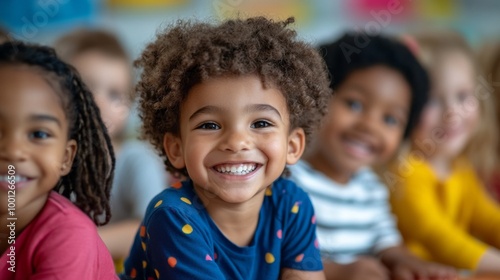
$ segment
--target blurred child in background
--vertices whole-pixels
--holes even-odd
[[[14,42],[0,44],[0,205],[0,237],[0,280],[48,279],[85,279],[108,280],[117,278],[109,251],[99,236],[95,225],[106,224],[110,218],[109,200],[114,164],[114,159],[111,142],[91,93],[83,83],[74,68],[61,61],[51,48]]]
[[[111,196],[111,202],[112,218],[109,225],[100,228],[99,233],[110,250],[115,260],[123,259],[127,255],[133,240],[134,235],[149,201],[167,186],[167,173],[160,158],[155,154],[154,150],[144,143],[137,141],[125,141],[124,130],[134,96],[132,88],[132,72],[131,63],[123,47],[114,35],[105,31],[95,30],[77,30],[62,37],[55,43],[58,54],[66,61],[74,66],[81,74],[83,80],[87,83],[95,98],[113,143],[113,147],[117,158],[115,174]]]
[[[407,47],[393,39],[356,33],[345,35],[334,42],[320,47],[331,75],[331,87],[335,92],[329,103],[329,111],[319,132],[303,159],[296,165],[290,167],[292,177],[310,196],[315,209],[319,244],[324,260],[324,268],[328,279],[351,280],[390,279],[406,279],[423,278],[444,279],[455,275],[453,269],[419,260],[405,249],[390,210],[387,189],[371,168],[387,161],[396,151],[401,141],[413,127],[427,98],[429,86],[427,74]]]
[[[391,198],[393,209],[398,218],[398,224],[406,243],[412,252],[425,259],[450,265],[457,268],[475,270],[482,272],[500,272],[500,220],[500,208],[486,193],[482,182],[490,175],[495,163],[498,128],[495,123],[494,104],[494,97],[489,91],[481,89],[476,80],[478,73],[472,52],[461,35],[445,32],[437,32],[416,36],[417,47],[417,55],[428,70],[431,78],[430,99],[424,109],[417,126],[411,133],[410,146],[391,168],[393,192]]]
[[[484,43],[478,53],[479,60],[482,70],[482,76],[484,79],[480,82],[485,82],[487,88],[482,90],[489,90],[496,102],[495,110],[497,129],[500,122],[500,40]],[[493,176],[491,176],[490,180],[486,182],[491,192],[498,202],[500,202],[500,145],[497,145],[496,164]]]

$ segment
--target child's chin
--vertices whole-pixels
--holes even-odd
[[[233,193],[235,194],[230,193],[219,196],[220,199],[227,203],[234,204],[241,204],[249,201],[256,197],[257,193],[258,192],[246,192],[244,193]]]
[[[347,170],[348,171],[352,173],[356,172],[360,169],[368,166],[372,166],[370,165],[373,164],[373,160],[366,159],[352,158],[351,156],[350,160],[349,164],[348,164],[345,166]]]

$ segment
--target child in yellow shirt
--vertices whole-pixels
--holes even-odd
[[[474,64],[472,52],[459,35],[435,33],[415,37],[419,46],[417,54],[430,73],[432,83],[430,100],[424,109],[418,125],[411,135],[411,142],[409,151],[403,154],[385,175],[393,189],[391,201],[394,213],[398,216],[399,227],[407,245],[417,255],[425,259],[480,272],[491,272],[500,273],[500,229],[500,208],[485,193],[477,170],[486,171],[491,169],[497,137],[493,111],[493,96],[476,84],[477,71]]]

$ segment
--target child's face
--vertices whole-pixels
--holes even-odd
[[[306,141],[302,128],[290,131],[289,114],[285,98],[277,88],[264,88],[259,78],[255,76],[244,76],[242,77],[225,77],[213,78],[191,88],[186,99],[181,106],[180,123],[180,138],[166,134],[164,145],[168,158],[176,168],[186,168],[197,189],[214,198],[229,203],[243,203],[249,201],[261,201],[264,189],[280,176],[284,169],[286,163],[291,164],[295,163],[302,153]]]
[[[474,78],[475,71],[469,59],[461,53],[455,52],[447,55],[432,73],[432,78],[433,86],[430,99],[423,111],[419,124],[415,131],[412,135],[412,139],[416,147],[421,149],[426,157],[430,158],[437,157],[445,157],[450,159],[458,155],[464,148],[473,133],[479,118],[479,105],[478,100],[474,95],[474,91],[475,87]]]
[[[314,153],[311,157],[312,164],[320,162],[320,166],[314,166],[337,181],[344,182],[355,172],[363,167],[385,162],[391,157],[399,145],[406,126],[410,108],[411,92],[408,84],[400,73],[385,66],[375,66],[352,72],[336,91],[329,105],[329,111],[320,130],[313,148]]]
[[[9,188],[7,177],[10,164],[15,168],[16,181],[15,195],[17,212],[32,208],[37,203],[44,203],[49,192],[54,188],[60,177],[69,173],[76,150],[76,140],[67,140],[68,125],[60,97],[40,73],[42,70],[35,69],[24,66],[0,66],[0,129],[0,198],[2,205],[6,205]],[[0,214],[5,214],[8,209],[1,207]]]
[[[88,51],[77,56],[70,62],[80,73],[83,79],[94,95],[95,100],[101,112],[101,116],[108,130],[109,135],[113,138],[119,134],[124,129],[129,112],[129,96],[131,81],[130,67],[124,59],[116,58],[105,55],[95,51]]]

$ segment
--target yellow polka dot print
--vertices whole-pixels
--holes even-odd
[[[154,269],[155,273],[157,278],[160,278],[160,275],[158,270],[156,269]]]
[[[274,263],[275,259],[276,258],[272,255],[274,254],[268,253],[266,253],[265,257],[265,261],[269,264],[270,264]]]
[[[270,188],[266,188],[265,193],[266,196],[272,196],[272,189]]]
[[[145,252],[146,250],[146,244],[143,242],[141,242],[142,247]]]
[[[187,224],[182,227],[182,232],[186,234],[191,234],[193,231],[193,229],[191,225]]]
[[[146,261],[142,261],[142,265],[144,269],[145,268],[147,267],[147,262]]]
[[[297,214],[299,211],[299,204],[296,202],[292,208],[291,211],[292,213]]]
[[[187,204],[191,205],[192,204],[190,200],[189,199],[185,197],[182,197],[179,199]]]
[[[155,204],[154,208],[156,208],[162,204],[163,202],[164,201],[160,200]]]

